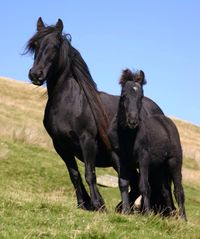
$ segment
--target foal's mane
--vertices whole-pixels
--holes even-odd
[[[93,80],[87,65],[83,59],[81,55],[78,50],[74,48],[71,44],[71,42],[68,38],[69,34],[64,34],[60,33],[61,38],[60,57],[61,64],[65,67],[67,61],[70,61],[70,70],[73,76],[83,90],[89,104],[97,126],[99,134],[105,144],[110,151],[111,145],[107,134],[108,124],[108,118],[100,99],[96,84]],[[29,53],[34,53],[36,49],[35,43],[40,40],[47,35],[56,32],[57,30],[55,26],[47,26],[41,30],[36,32],[34,36],[28,41],[26,49],[26,53],[31,52]]]
[[[120,84],[123,86],[127,81],[134,81],[140,84],[141,85],[143,85],[147,83],[147,81],[146,81],[144,72],[142,70],[138,71],[136,71],[134,72],[127,68],[128,69],[123,70],[120,78],[119,83]]]

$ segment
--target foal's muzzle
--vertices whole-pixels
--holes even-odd
[[[138,127],[139,123],[139,119],[137,114],[133,113],[129,113],[127,116],[127,128],[132,129],[134,129]]]

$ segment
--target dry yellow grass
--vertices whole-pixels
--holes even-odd
[[[44,147],[52,148],[51,141],[44,128],[42,122],[44,109],[46,102],[45,92],[46,92],[45,88],[33,86],[33,85],[29,83],[25,83],[14,80],[8,79],[0,76],[0,137],[9,137],[13,139],[20,139],[28,143],[36,143]],[[189,158],[196,161],[200,169],[200,127],[196,126],[192,124],[178,119],[172,118],[177,126],[179,131],[184,154],[184,158]],[[200,170],[195,170],[189,169],[184,168],[183,173],[183,180],[190,182],[194,182],[200,186]],[[6,149],[1,150],[0,158],[6,153]]]
[[[50,140],[45,131],[42,123],[44,107],[45,107],[46,99],[45,94],[46,90],[43,88],[36,87],[31,84],[5,78],[0,77],[0,137],[11,137],[15,139],[20,139],[29,143],[36,143],[48,147],[50,144]]]
[[[199,165],[200,167],[200,127],[184,121],[173,118],[172,118],[178,128],[180,134],[181,142],[183,147],[183,151],[185,156],[188,157],[195,159]]]

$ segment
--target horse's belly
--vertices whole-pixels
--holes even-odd
[[[97,154],[97,156],[95,162],[95,166],[98,167],[112,167],[112,163],[110,155],[106,151],[102,150],[103,151],[99,151]]]
[[[76,158],[83,162],[84,162],[83,156],[82,153],[82,149],[80,145],[80,142],[79,137],[75,131],[74,131],[65,124],[65,125],[60,123],[62,122],[58,122],[56,120],[48,121],[48,123],[44,121],[44,125],[47,131],[51,137],[53,141],[59,142],[66,150],[66,151],[70,151]],[[111,167],[112,163],[108,153],[105,148],[101,144],[97,146],[98,150],[95,160],[95,166],[98,167]]]

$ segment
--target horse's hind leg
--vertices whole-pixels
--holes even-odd
[[[84,209],[87,210],[91,210],[91,200],[83,184],[81,176],[79,172],[77,164],[75,159],[73,155],[69,153],[70,154],[66,154],[64,150],[63,150],[61,146],[54,142],[54,145],[55,149],[60,156],[64,161],[68,169],[68,170],[70,177],[71,180],[74,186],[77,198],[77,202],[78,208]]]
[[[96,180],[95,164],[96,158],[97,149],[96,148],[96,143],[95,139],[89,134],[85,133],[83,134],[82,134],[80,138],[80,142],[82,150],[85,166],[85,178],[87,183],[89,187],[91,199],[92,206],[92,210],[99,211],[104,211],[105,209],[105,205],[104,201],[99,192],[97,187]]]
[[[182,184],[182,179],[181,168],[182,164],[180,159],[177,163],[177,158],[170,158],[168,162],[169,166],[170,174],[171,174],[174,186],[174,193],[176,200],[178,204],[179,210],[179,216],[185,220],[187,220],[186,218],[186,214],[184,204],[185,197],[184,196],[184,192]]]

